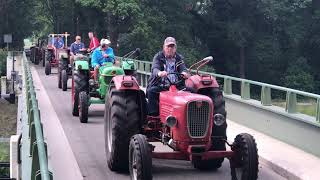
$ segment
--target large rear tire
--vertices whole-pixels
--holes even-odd
[[[81,123],[87,123],[88,121],[88,116],[89,102],[89,98],[86,92],[85,91],[81,91],[79,95],[79,118]]]
[[[67,91],[67,87],[68,75],[66,70],[64,68],[61,72],[61,81],[62,89],[63,91]]]
[[[140,134],[135,134],[131,139],[129,147],[129,169],[131,177],[131,179],[136,180],[151,180],[152,178],[152,158],[150,149],[149,144],[145,136]]]
[[[51,65],[49,61],[48,60],[45,64],[45,73],[46,75],[50,75],[51,73]]]
[[[84,71],[74,71],[73,74],[73,78],[74,84],[73,88],[72,93],[75,93],[71,96],[73,96],[72,105],[72,112],[73,116],[79,116],[79,94],[82,90],[83,91],[87,92],[89,87],[88,80],[88,72]]]
[[[105,106],[105,112],[104,116],[105,126],[104,124],[105,132],[105,147],[107,159],[108,166],[110,170],[115,171],[128,171],[129,150],[129,143],[132,136],[141,132],[141,111],[139,103],[140,95],[138,91],[126,90],[116,90],[112,84],[106,97]]]
[[[256,143],[254,137],[249,134],[244,133],[236,136],[236,137],[233,144],[232,149],[235,153],[235,155],[230,161],[231,172],[232,180],[254,180],[258,179],[258,170],[259,172],[258,166],[259,162],[258,161],[258,152]]]
[[[213,116],[217,114],[221,114],[226,118],[225,102],[222,91],[218,88],[205,88],[207,89],[202,89],[197,93],[204,95],[205,95],[211,98],[214,104],[214,112]],[[226,122],[220,126],[213,125],[212,130],[212,139],[211,137],[212,144],[211,151],[222,151],[226,150],[226,145],[224,140],[223,139],[227,140],[226,132],[227,124]],[[194,167],[201,170],[208,170],[217,169],[221,167],[224,160],[224,158],[216,158],[218,159],[204,160],[195,160],[193,163]]]

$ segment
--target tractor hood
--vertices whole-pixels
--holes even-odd
[[[103,66],[100,68],[100,72],[102,76],[108,76],[123,75],[124,73],[123,69],[117,66],[115,66],[107,64],[108,65]]]
[[[191,93],[183,91],[170,91],[162,92],[160,94],[160,101],[159,105],[160,111],[160,119],[163,124],[168,124],[168,118],[176,119],[176,124],[170,128],[170,132],[171,136],[176,143],[178,149],[186,150],[189,145],[200,145],[206,144],[206,149],[208,149],[210,144],[211,131],[213,114],[213,105],[212,100],[208,97],[203,95]]]
[[[188,92],[184,91],[174,91],[176,92],[168,91],[164,91],[160,93],[159,104],[161,120],[165,120],[168,116],[175,115],[181,117],[178,119],[185,119],[185,113],[187,110],[187,105],[191,102],[208,102],[210,107],[210,111],[213,112],[213,104],[211,99],[207,96],[202,95]],[[180,114],[176,115],[178,114],[176,113],[182,113]]]

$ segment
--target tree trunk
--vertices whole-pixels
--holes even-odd
[[[245,76],[245,48],[246,47],[242,46],[240,48],[240,65],[239,63],[240,71],[240,78],[243,78],[244,80]]]
[[[108,17],[108,23],[107,21],[108,27],[108,32],[110,36],[111,46],[113,48],[115,55],[118,51],[118,48],[117,43],[118,45],[119,31],[118,26],[116,22],[116,17],[114,17],[110,15]]]

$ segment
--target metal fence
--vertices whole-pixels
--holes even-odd
[[[53,178],[52,173],[48,169],[48,163],[47,146],[44,141],[42,124],[40,120],[40,112],[38,106],[38,101],[36,95],[35,89],[33,83],[31,71],[26,57],[25,53],[23,53],[24,79],[25,94],[26,100],[25,98],[27,109],[27,124],[30,131],[22,131],[25,132],[30,132],[27,134],[22,134],[22,136],[28,136],[29,143],[24,143],[30,145],[30,153],[29,157],[31,158],[31,175],[30,179],[34,179],[49,180]]]

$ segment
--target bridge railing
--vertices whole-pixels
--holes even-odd
[[[285,110],[288,113],[292,114],[297,113],[297,95],[308,98],[316,99],[316,113],[315,117],[316,121],[320,123],[320,95],[315,94],[301,91],[283,87],[269,84],[259,82],[250,80],[233,77],[209,72],[199,71],[200,73],[204,73],[209,74],[223,81],[223,90],[225,95],[232,95],[233,91],[232,86],[233,82],[237,82],[241,84],[240,92],[240,96],[242,100],[247,100],[251,99],[250,85],[254,85],[261,88],[260,101],[262,106],[272,106],[272,97],[271,99],[272,90],[277,90],[286,93]],[[134,60],[137,68],[138,78],[142,87],[146,87],[148,79],[151,74],[151,70],[152,62],[142,61],[138,60]]]
[[[24,83],[25,88],[23,93],[25,93],[25,97],[27,117],[27,126],[30,131],[23,131],[22,137],[27,137],[29,143],[22,143],[22,145],[29,145],[28,149],[30,153],[29,156],[31,159],[31,177],[26,177],[29,179],[35,179],[48,180],[53,179],[52,174],[48,168],[48,163],[47,146],[44,141],[43,130],[42,124],[40,118],[40,112],[38,106],[38,100],[37,100],[31,72],[25,53],[23,53],[23,61],[22,61],[24,69]],[[22,163],[24,163],[23,160],[24,160],[22,157]],[[28,163],[27,159],[25,163]],[[24,133],[26,132],[29,134]]]

